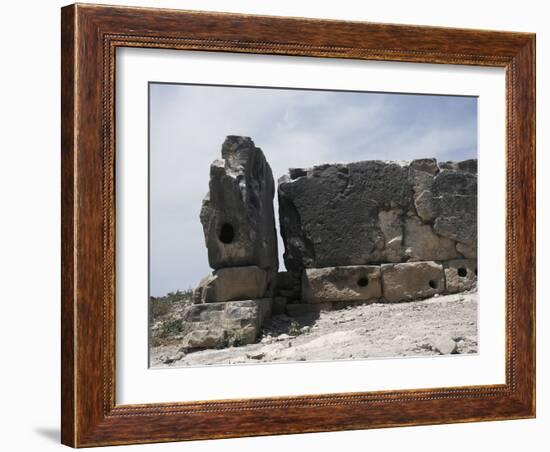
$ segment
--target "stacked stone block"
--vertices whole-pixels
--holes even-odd
[[[346,164],[327,164],[305,169],[290,169],[289,174],[280,178],[278,189],[280,225],[285,248],[284,259],[288,271],[284,275],[284,285],[278,285],[277,293],[287,296],[290,303],[297,305],[312,304],[329,308],[332,304],[378,300],[392,302],[419,299],[443,293],[454,293],[473,288],[477,281],[477,160],[438,163],[435,159],[419,159],[408,162],[388,161],[365,161]],[[287,311],[302,312],[312,308],[288,305]]]
[[[275,188],[271,169],[262,151],[247,137],[229,136],[222,145],[221,158],[213,162],[210,168],[209,191],[204,200],[200,214],[210,266],[214,270],[199,283],[193,294],[193,303],[183,314],[184,348],[191,350],[248,344],[256,340],[266,317],[284,312],[293,315],[370,301],[401,302],[472,289],[477,284],[477,160],[438,163],[434,158],[409,161],[364,161],[345,164],[326,164],[308,168],[293,168],[279,180],[278,190],[280,231],[285,247],[284,258],[287,271],[278,272],[277,242],[273,208]]]
[[[189,349],[219,347],[226,345],[241,345],[254,342],[260,333],[263,319],[271,313],[272,295],[278,268],[277,244],[273,205],[275,189],[272,172],[261,149],[256,147],[249,137],[228,136],[222,146],[222,158],[214,161],[210,169],[209,191],[203,202],[200,217],[203,228],[209,263],[214,271],[203,279],[195,290],[193,296],[194,305],[188,308],[183,318],[184,347]]]

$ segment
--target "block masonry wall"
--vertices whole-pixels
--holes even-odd
[[[261,149],[248,137],[228,136],[222,146],[220,159],[213,161],[210,170],[209,192],[204,199],[200,216],[212,272],[199,283],[193,294],[193,304],[183,312],[183,349],[217,348],[252,343],[259,337],[264,320],[274,314],[286,313],[291,315],[373,300],[393,302],[425,298],[443,293],[454,293],[473,288],[477,281],[477,160],[438,163],[435,159],[420,159],[407,162],[385,161],[364,161],[345,164],[328,164],[307,168],[293,168],[278,181],[280,231],[285,247],[284,258],[287,271],[278,273],[278,257],[273,205],[275,187],[271,169]]]
[[[290,169],[289,174],[280,178],[278,186],[280,228],[285,246],[284,258],[287,272],[279,272],[276,294],[287,298],[290,303],[320,304],[330,302],[351,302],[377,299],[390,302],[418,299],[442,293],[454,293],[472,288],[477,282],[477,160],[438,163],[435,159],[419,159],[408,162],[386,161],[364,161],[345,164],[328,164],[308,168]]]

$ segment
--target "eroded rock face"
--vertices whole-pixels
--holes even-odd
[[[201,281],[193,293],[193,303],[204,303],[254,299],[263,297],[266,292],[268,284],[268,273],[257,266],[248,266],[244,267],[232,267],[216,270]]]
[[[425,298],[444,292],[445,288],[445,281],[442,265],[431,261],[424,262],[405,263],[395,264],[386,264],[381,266],[382,281],[384,298],[390,302],[404,301]]]
[[[380,266],[346,266],[344,267],[329,267],[323,268],[305,269],[303,273],[302,284],[302,301],[306,303],[320,303],[328,301],[365,301],[375,299],[381,297],[382,291],[381,292]]]
[[[401,221],[391,219],[400,213],[391,213],[379,220],[379,213],[397,208],[401,212],[407,212],[412,204],[412,189],[408,176],[408,166],[378,161],[365,161],[342,165],[323,165],[302,171],[292,170],[289,175],[279,179],[278,193],[282,235],[285,245],[284,259],[287,269],[292,272],[300,272],[304,268],[335,266],[361,265],[369,262],[385,260],[384,253],[386,243],[396,238],[400,242]],[[389,237],[384,236],[378,221],[384,222]],[[396,260],[393,244],[388,250],[389,257]]]
[[[200,216],[204,231],[210,266],[215,269],[253,265],[267,271],[273,277],[278,267],[277,243],[273,209],[274,183],[271,169],[261,149],[256,147],[249,137],[228,136],[222,146],[222,158],[213,162],[210,169],[209,192],[204,200]]]
[[[477,175],[464,171],[443,170],[434,180],[432,190],[433,194],[434,224],[434,230],[440,235],[457,241],[466,245],[471,245],[477,242]]]
[[[196,304],[188,306],[183,314],[182,323],[182,330],[183,338],[182,347],[188,350],[211,348],[220,348],[230,346],[244,345],[254,343],[260,333],[263,320],[271,314],[271,299],[262,299],[258,300],[250,300],[215,303]]]
[[[435,233],[431,225],[423,223],[417,216],[410,216],[406,221],[404,246],[406,247],[405,253],[410,257],[409,261],[436,260],[445,260],[452,259],[458,256],[454,241]]]

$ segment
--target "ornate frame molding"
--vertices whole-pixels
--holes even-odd
[[[62,8],[62,442],[73,447],[322,431],[534,417],[535,410],[535,36],[531,34],[289,18],[84,5],[77,4]],[[120,406],[115,404],[115,151],[115,56],[117,47],[135,47],[290,55],[505,67],[506,73],[507,137],[506,272],[506,384],[500,385],[234,400]]]

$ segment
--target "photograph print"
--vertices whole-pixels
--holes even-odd
[[[474,96],[462,96],[160,83],[149,83],[149,364],[151,368],[448,356],[452,359],[478,353],[477,186],[478,99]]]

